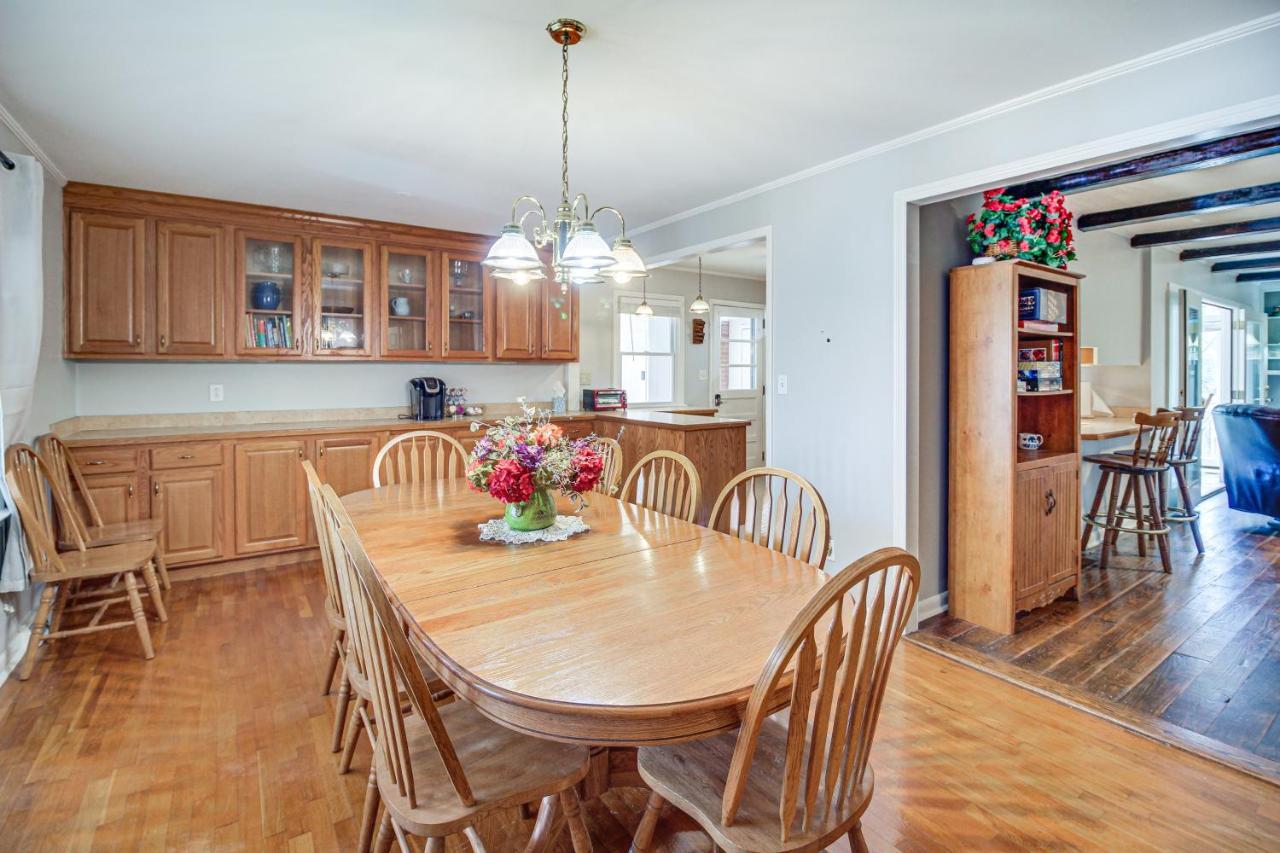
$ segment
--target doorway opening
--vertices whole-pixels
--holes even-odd
[[[1233,386],[1233,309],[1227,306],[1205,301],[1203,307],[1201,400],[1230,401]],[[1201,470],[1201,491],[1203,498],[1215,494],[1223,488],[1221,451],[1218,442],[1213,418],[1207,418],[1202,433]]]

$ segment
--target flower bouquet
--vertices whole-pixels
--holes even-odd
[[[968,242],[975,255],[989,257],[995,260],[1019,258],[1065,269],[1068,262],[1076,259],[1072,229],[1073,214],[1066,208],[1064,196],[1057,189],[1036,199],[1015,198],[1000,188],[984,191],[982,209],[967,218]]]
[[[603,467],[603,459],[594,446],[595,436],[569,440],[561,428],[549,421],[550,413],[524,406],[522,416],[506,418],[494,425],[473,422],[472,432],[484,428],[485,434],[474,446],[466,471],[467,478],[475,490],[486,493],[506,504],[505,522],[514,531],[535,531],[550,527],[556,520],[555,504],[550,492],[557,489],[581,506],[584,494],[598,483]]]

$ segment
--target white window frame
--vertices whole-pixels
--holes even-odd
[[[685,364],[686,348],[684,339],[685,331],[685,300],[679,295],[647,293],[645,297],[651,306],[675,309],[675,340],[673,370],[675,374],[673,385],[676,399],[672,401],[629,405],[633,408],[648,409],[658,409],[675,405],[684,405],[685,395]],[[615,292],[612,319],[612,387],[621,388],[621,359],[619,325],[619,317],[623,312],[623,301],[640,299],[640,294],[629,291]]]

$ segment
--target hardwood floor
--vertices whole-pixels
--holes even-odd
[[[1280,536],[1267,534],[1261,517],[1231,511],[1220,494],[1201,505],[1206,554],[1198,557],[1185,524],[1172,535],[1173,573],[1162,573],[1157,550],[1148,547],[1148,557],[1137,557],[1134,536],[1121,536],[1120,554],[1105,572],[1096,568],[1096,547],[1085,553],[1083,590],[1079,602],[1063,600],[1019,617],[1015,634],[1006,637],[944,614],[927,621],[910,639],[1107,715],[1141,731],[1145,721],[1151,734],[1249,769],[1280,784],[1280,563]]]
[[[124,633],[69,640],[43,653],[31,681],[0,686],[0,847],[10,850],[333,850],[353,847],[370,755],[362,744],[350,774],[338,777],[330,747],[333,698],[319,695],[326,660],[320,569],[308,564],[174,583],[168,625],[154,625],[157,658],[146,663]],[[914,646],[904,645],[896,661],[871,759],[877,774],[875,799],[863,824],[872,850],[933,850],[1057,848],[1178,850],[1273,848],[1280,831],[1280,799],[1274,786],[1163,746]],[[625,850],[645,802],[641,789],[621,789],[585,806],[597,851]],[[491,851],[520,850],[532,826],[511,813],[478,828]],[[659,824],[658,850],[706,851],[711,844],[670,811]],[[567,853],[570,841],[562,835],[555,850]]]

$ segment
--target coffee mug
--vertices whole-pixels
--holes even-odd
[[[397,316],[407,316],[410,312],[410,303],[408,298],[401,296],[392,299],[390,305],[393,314]]]
[[[1038,449],[1043,445],[1044,439],[1043,435],[1035,433],[1019,433],[1019,447],[1024,450],[1034,450]]]

